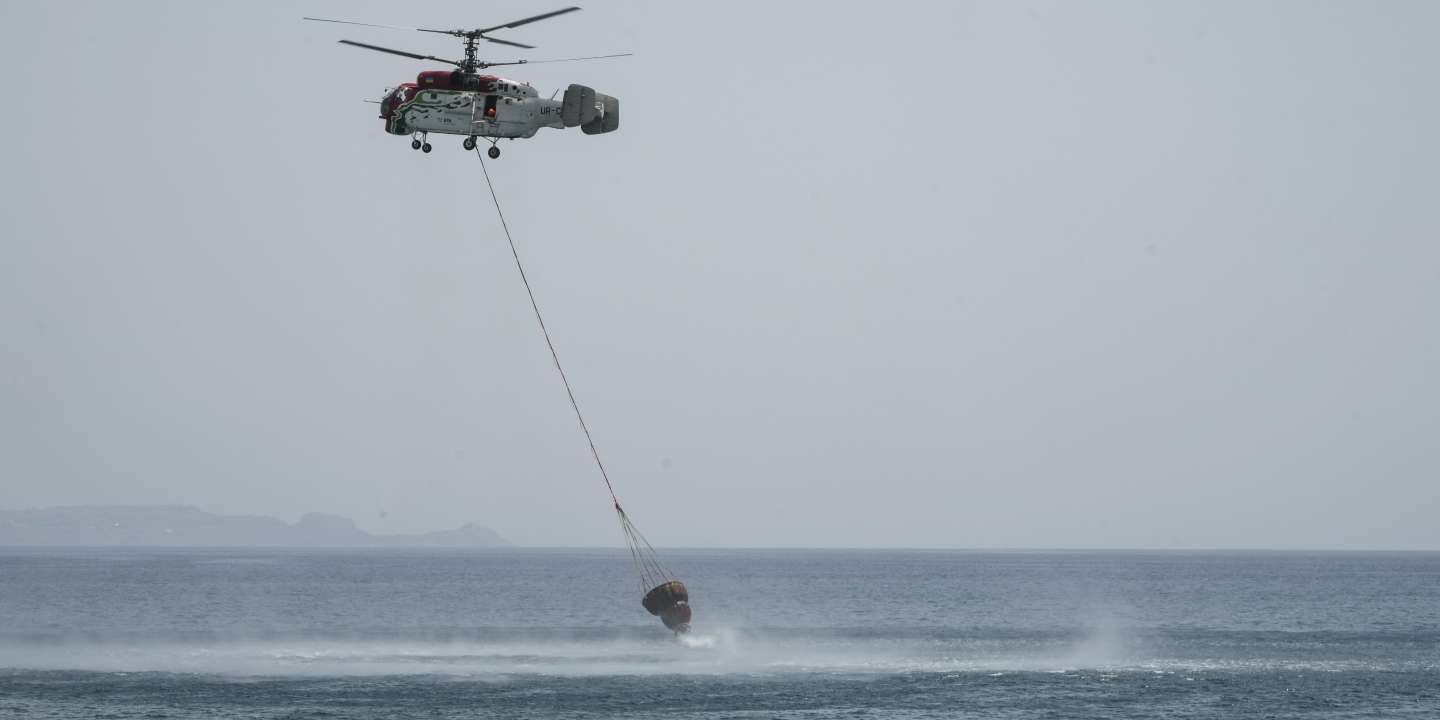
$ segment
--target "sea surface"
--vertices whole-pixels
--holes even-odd
[[[617,550],[474,550],[22,549],[0,549],[0,717],[33,718],[1110,718],[1440,718],[1440,553],[1137,552],[678,550],[663,554],[691,590],[695,632],[678,640],[642,610],[628,554]]]

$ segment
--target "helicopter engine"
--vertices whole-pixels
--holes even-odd
[[[418,74],[416,82],[417,86],[427,89],[490,93],[496,91],[497,82],[501,79],[496,76],[467,73],[459,70],[451,71],[425,71]]]

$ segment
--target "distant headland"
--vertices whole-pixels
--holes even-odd
[[[359,529],[351,519],[336,515],[309,512],[293,525],[272,517],[253,515],[222,515],[205,512],[194,506],[164,505],[118,505],[110,506],[71,506],[26,510],[0,510],[0,546],[188,546],[237,547],[258,546],[281,547],[492,547],[509,545],[498,533],[488,528],[470,524],[451,530],[411,534],[375,534]]]

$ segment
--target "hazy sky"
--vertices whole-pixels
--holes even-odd
[[[584,11],[505,33],[540,50],[485,47],[493,60],[636,51],[636,58],[510,69],[546,93],[575,81],[622,99],[622,130],[606,136],[543,129],[533,140],[508,142],[491,169],[548,321],[624,504],[656,544],[791,546],[1440,548],[1440,92],[1440,4],[1424,2],[587,3]],[[507,252],[476,158],[447,135],[425,156],[384,131],[368,98],[435,65],[337,45],[340,37],[450,57],[460,46],[447,37],[299,21],[302,14],[438,27],[491,25],[565,5],[556,3],[5,3],[0,9],[0,59],[7,71],[0,258],[0,508],[89,503],[185,503],[224,513],[342,512],[374,531],[425,530],[478,521],[525,545],[618,545],[620,534]]]

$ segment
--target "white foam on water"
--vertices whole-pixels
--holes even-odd
[[[677,640],[684,646],[688,648],[697,649],[712,648],[716,646],[720,639],[717,635],[702,635],[693,632],[677,636]]]
[[[1011,672],[1094,673],[1136,672],[1169,673],[1272,671],[1276,670],[1335,671],[1383,669],[1363,660],[1246,658],[1207,659],[1146,656],[1119,637],[1105,634],[1068,643],[1020,644],[948,639],[809,637],[770,637],[760,633],[721,628],[704,633],[616,639],[527,639],[492,641],[286,640],[229,640],[212,643],[110,643],[72,642],[0,646],[0,668],[118,672],[163,672],[253,676],[437,675],[495,679],[524,674],[566,676],[687,674],[691,675],[820,674],[973,673],[995,677]]]

